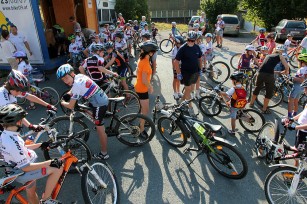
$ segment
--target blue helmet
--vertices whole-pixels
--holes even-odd
[[[25,58],[28,56],[22,51],[18,51],[14,53],[13,56],[13,57],[18,58]]]
[[[61,65],[58,69],[56,73],[57,77],[57,79],[61,79],[68,74],[69,74],[74,71],[73,67],[69,64],[65,64]]]
[[[114,48],[114,43],[111,41],[109,41],[104,44],[105,49]]]
[[[264,28],[260,28],[259,31],[261,33],[265,33],[266,31],[266,29]]]
[[[206,33],[205,37],[209,37],[212,38],[213,37],[211,33]]]

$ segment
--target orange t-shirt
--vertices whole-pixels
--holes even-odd
[[[135,85],[135,91],[139,93],[144,93],[148,92],[148,88],[147,87],[142,81],[142,75],[143,73],[147,73],[147,79],[150,84],[151,74],[152,76],[152,71],[149,60],[145,58],[143,59],[138,61],[138,64],[136,72],[137,74],[137,79]]]

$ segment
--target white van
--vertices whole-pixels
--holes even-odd
[[[229,34],[238,36],[239,35],[240,23],[239,19],[237,15],[229,14],[221,14],[221,16],[225,24],[224,34]]]

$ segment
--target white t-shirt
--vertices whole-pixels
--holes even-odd
[[[16,97],[11,94],[10,94],[8,90],[2,86],[1,88],[0,86],[0,107],[10,104],[17,103],[17,101]]]
[[[16,164],[16,168],[22,169],[28,166],[32,163],[34,163],[37,158],[37,157],[36,153],[32,150],[28,149],[25,145],[24,140],[20,137],[18,132],[14,132],[6,130],[4,130],[1,135],[0,138],[0,151],[6,162],[10,164]]]
[[[70,44],[69,47],[69,52],[71,53],[78,54],[81,50],[80,44],[79,43],[75,41],[75,42]]]
[[[145,34],[146,33],[150,34],[150,33],[149,29],[145,30],[146,29],[142,29],[141,32],[141,36]]]
[[[232,96],[235,92],[235,88],[233,87],[229,89],[226,93],[229,97],[233,97]],[[236,88],[242,88],[242,84],[238,84],[237,83]]]
[[[305,67],[302,67],[297,71],[295,76],[297,77],[304,78],[302,77],[307,77],[307,66],[303,66]]]
[[[0,47],[5,58],[12,58],[12,57],[14,53],[15,51],[16,53],[16,49],[14,45],[11,41],[7,40],[4,40],[0,42]]]
[[[115,41],[115,49],[117,50],[122,49],[122,50],[127,48],[127,44],[125,39],[123,39],[119,42]]]
[[[10,41],[14,44],[18,52],[19,51],[24,51],[22,52],[26,53],[26,49],[24,43],[28,41],[27,40],[26,37],[22,34],[18,32],[17,35],[13,35],[12,32],[9,37]]]
[[[205,54],[206,50],[206,45],[204,43],[200,43],[202,44],[199,44],[199,46],[201,50],[203,55]]]
[[[210,51],[211,49],[211,52],[213,48],[212,41],[211,41],[207,43],[206,46],[206,51]]]
[[[222,26],[225,24],[223,20],[219,21],[217,21],[216,27],[216,31],[219,31],[223,29]]]
[[[76,74],[74,78],[74,82],[71,90],[72,94],[72,99],[78,100],[79,99],[82,97],[85,99],[89,99],[89,98],[97,93],[101,90],[97,84],[91,80],[88,76],[81,74]]]
[[[291,43],[292,42],[288,39],[287,39],[284,44],[285,48],[286,48],[290,47]]]
[[[307,49],[307,37],[303,37],[305,38],[301,41],[300,46],[301,46],[306,49]]]
[[[75,41],[79,46],[80,49],[83,48],[82,37],[78,35],[76,35],[75,40]]]
[[[21,72],[21,73],[27,77],[30,75],[33,68],[32,67],[29,62],[29,64],[25,64],[27,63],[24,61],[23,61],[19,63],[18,66],[17,70]]]

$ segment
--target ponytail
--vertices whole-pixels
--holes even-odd
[[[141,60],[145,58],[147,54],[148,55],[150,53],[143,51],[142,51],[139,56],[139,57]]]

